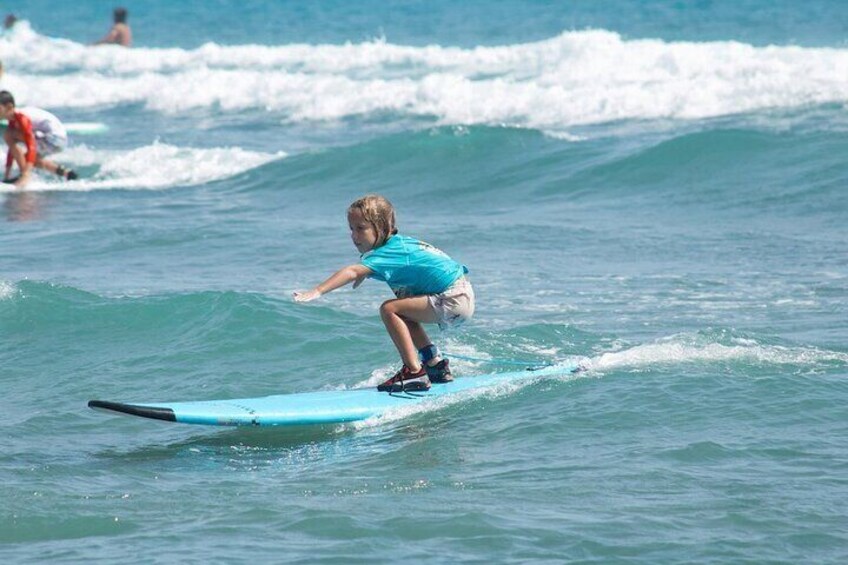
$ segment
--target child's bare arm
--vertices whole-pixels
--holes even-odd
[[[327,293],[342,287],[353,282],[354,288],[358,287],[361,282],[373,272],[362,264],[353,264],[340,269],[323,282],[312,289],[307,291],[297,291],[292,294],[296,302],[308,302],[314,300]]]

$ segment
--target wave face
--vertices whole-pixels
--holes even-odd
[[[88,45],[108,28],[111,7],[100,2],[31,0],[13,7],[22,21],[0,35],[4,89],[76,126],[65,150],[49,157],[81,174],[73,183],[39,171],[25,190],[0,184],[0,430],[0,556],[12,562],[124,562],[129,554],[153,562],[416,562],[845,563],[845,452],[848,363],[848,264],[846,2],[607,0],[603,2],[483,1],[147,1],[128,5],[136,43],[132,49]],[[308,305],[290,298],[358,260],[345,215],[351,201],[371,191],[392,200],[401,232],[430,242],[468,266],[477,297],[475,317],[458,331],[428,333],[460,378],[575,359],[587,369],[575,375],[540,378],[351,425],[263,430],[182,426],[93,412],[85,404],[92,398],[125,402],[205,400],[375,386],[401,365],[378,311],[391,291],[375,280],[335,291]]]

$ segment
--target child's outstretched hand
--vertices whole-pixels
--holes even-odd
[[[314,289],[302,292],[297,291],[293,292],[293,298],[295,302],[309,302],[318,298],[322,295],[320,292]]]

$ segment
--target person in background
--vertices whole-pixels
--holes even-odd
[[[121,45],[125,47],[130,47],[132,42],[132,33],[127,21],[128,13],[126,8],[120,7],[114,9],[114,24],[110,31],[101,39],[95,43],[95,45],[108,44],[114,44]]]
[[[67,135],[64,127],[57,117],[47,111],[33,107],[17,109],[13,95],[4,89],[0,94],[0,117],[9,121],[3,136],[8,149],[3,183],[13,184],[18,188],[24,188],[29,181],[33,168],[42,168],[67,180],[74,180],[78,178],[77,173],[45,158],[48,155],[62,151],[67,143]],[[12,163],[17,163],[20,173],[17,177],[11,177]],[[23,143],[26,147],[26,153],[18,144]]]

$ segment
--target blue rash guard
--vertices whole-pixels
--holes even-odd
[[[411,237],[395,234],[388,239],[384,245],[362,254],[360,262],[372,271],[371,278],[386,282],[392,289],[398,298],[437,294],[445,291],[468,271],[467,267],[453,260],[445,253],[431,245]]]

